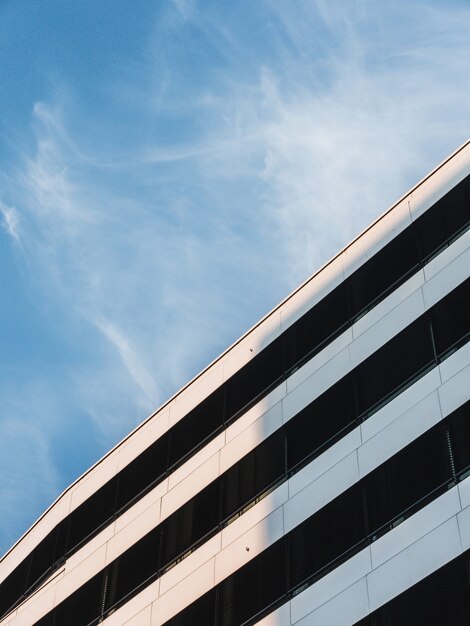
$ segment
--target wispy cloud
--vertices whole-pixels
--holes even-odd
[[[3,228],[28,258],[28,286],[34,299],[48,312],[67,352],[58,386],[56,370],[48,382],[51,397],[67,398],[50,409],[56,416],[43,431],[41,453],[47,456],[47,442],[74,429],[61,413],[69,411],[103,451],[184,383],[445,156],[467,138],[470,100],[468,9],[458,2],[443,5],[420,2],[395,3],[310,1],[249,3],[249,10],[231,2],[221,11],[217,3],[176,0],[161,6],[136,58],[125,60],[102,87],[94,84],[92,102],[55,78],[37,101],[12,165],[3,171],[0,217]]]
[[[19,215],[16,209],[12,207],[7,206],[0,202],[0,214],[2,218],[2,225],[4,229],[13,240],[16,244],[21,244],[21,241],[19,233]]]

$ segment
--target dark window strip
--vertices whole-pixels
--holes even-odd
[[[30,555],[7,578],[1,586],[0,614],[24,599],[55,569],[62,558],[72,554],[113,519],[118,516],[237,418],[243,411],[266,395],[278,384],[321,350],[331,341],[412,275],[421,266],[468,229],[470,222],[470,177],[467,177],[329,294],[209,396],[66,518],[32,551],[44,554],[42,564],[37,556],[34,575],[30,573]]]
[[[354,626],[467,626],[470,622],[470,549],[462,554],[403,592],[361,620],[356,622]]]
[[[367,541],[374,541],[452,486],[465,474],[470,466],[470,400],[415,440],[317,512],[283,538],[289,558],[284,574],[288,577],[287,593],[294,595],[323,576],[366,545]],[[215,501],[220,491],[220,481],[214,481],[201,497],[202,492],[184,506],[193,513],[193,520],[186,509],[183,517],[189,525],[185,532],[174,514],[128,550],[88,583],[93,589],[102,578],[110,581],[106,593],[95,606],[94,618],[105,617],[154,580],[168,569],[168,553],[162,549],[169,533],[186,537],[193,530],[191,525],[205,518],[209,504],[209,518],[214,510],[220,509],[220,503]],[[58,625],[69,618],[70,608],[77,604],[71,596],[38,624]],[[89,624],[79,611],[76,615],[76,626]],[[269,603],[259,609],[265,611],[278,598],[268,598]],[[312,537],[321,537],[321,541],[312,541]],[[292,546],[290,536],[297,537]],[[76,592],[83,598],[84,591],[80,590]],[[86,613],[88,617],[89,605],[87,601]],[[221,478],[227,480],[227,471]]]

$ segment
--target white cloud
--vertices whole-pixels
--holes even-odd
[[[21,244],[21,241],[19,233],[19,223],[20,221],[18,212],[15,208],[7,206],[0,202],[0,214],[2,218],[2,225],[4,229],[11,237],[17,244]]]

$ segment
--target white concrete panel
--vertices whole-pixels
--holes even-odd
[[[443,269],[456,258],[462,254],[466,250],[470,247],[470,231],[468,231],[462,235],[449,246],[443,250],[435,257],[429,261],[424,268],[424,273],[427,281],[435,275]]]
[[[361,424],[362,438],[364,442],[374,436],[384,428],[395,421],[399,416],[403,414],[439,387],[441,383],[439,371],[436,367],[382,407],[364,422]]]
[[[82,562],[86,560],[100,548],[106,545],[109,540],[112,539],[115,533],[114,522],[113,522],[102,530],[101,532],[83,545],[78,551],[67,558],[65,568],[66,573],[68,573],[76,567]]]
[[[328,362],[306,379],[303,378],[306,365],[287,379],[287,385],[288,395],[282,400],[283,408],[284,421],[286,421],[296,414],[343,376],[351,369],[348,350],[346,349],[339,353]]]
[[[142,452],[167,431],[169,427],[169,408],[165,408],[160,411],[150,420],[135,432],[125,441],[118,447],[118,469],[120,470],[132,461]]]
[[[407,201],[404,199],[391,210],[385,214],[375,223],[364,232],[352,245],[347,248],[342,256],[344,273],[345,279],[349,276],[407,227],[411,222],[409,210]]]
[[[346,435],[303,468],[291,477],[288,482],[289,490],[289,497],[291,498],[302,490],[314,480],[322,475],[342,460],[349,455],[361,445],[360,427],[356,427],[355,429]]]
[[[374,569],[379,566],[442,524],[461,510],[458,490],[454,487],[397,526],[371,545],[372,561]]]
[[[124,623],[123,626],[150,626],[151,622],[151,609],[153,608],[149,604],[144,610],[140,612],[132,618]]]
[[[327,264],[308,281],[291,297],[281,306],[282,330],[286,329],[290,326],[322,299],[343,281],[343,264],[340,255]]]
[[[458,523],[461,540],[462,550],[464,551],[470,549],[470,507],[466,507],[457,517]]]
[[[285,532],[287,533],[356,482],[359,480],[359,474],[356,451],[354,451],[345,458],[319,477],[312,477],[312,482],[288,501],[284,506],[284,518]],[[303,471],[308,469],[311,466],[307,466]]]
[[[228,380],[231,376],[249,362],[281,333],[281,312],[278,310],[270,314],[259,326],[255,328],[232,348],[229,353],[224,356],[222,360],[223,364],[223,372],[224,380]]]
[[[225,444],[225,434],[222,432],[205,446],[192,456],[181,466],[169,475],[168,479],[169,491],[185,478],[194,472],[197,468],[223,448]]]
[[[388,296],[384,300],[379,303],[365,315],[362,316],[352,327],[354,338],[358,337],[397,307],[401,303],[408,298],[420,288],[424,282],[424,274],[423,270],[418,270],[414,275],[396,289]]]
[[[314,623],[302,619],[307,615],[333,598],[362,578],[365,587],[365,577],[371,570],[370,550],[366,548],[335,569],[292,599],[291,604],[291,618],[293,624],[298,623],[301,618],[303,624]]]
[[[257,626],[291,626],[290,611],[290,602],[287,602],[277,609],[262,619],[260,621],[256,622]]]
[[[17,544],[0,562],[0,581],[3,581],[30,553],[39,543],[69,512],[71,500],[71,495],[70,491],[61,496],[60,498],[51,508],[25,535]]]
[[[118,470],[118,453],[109,456],[102,461],[96,466],[71,489],[71,505],[70,510],[74,510],[114,476]]]
[[[160,626],[214,586],[214,560],[212,559],[198,569],[157,599],[152,606],[152,611],[151,626]]]
[[[160,580],[158,579],[144,589],[138,594],[126,602],[123,606],[118,609],[102,622],[107,626],[121,626],[141,613],[145,611],[149,606],[151,609],[151,625],[152,623],[152,602],[158,597]]]
[[[361,477],[367,474],[434,425],[442,418],[437,391],[434,391],[409,410],[403,414],[373,437],[364,443],[358,450],[359,469]]]
[[[243,535],[231,543],[218,554],[215,558],[215,585],[254,558],[273,543],[284,535],[282,508],[279,508],[249,530]]]
[[[464,178],[470,172],[469,163],[469,158],[470,152],[467,145],[432,174],[415,189],[413,191],[410,197],[410,208],[413,220],[416,219]]]
[[[56,590],[54,606],[60,603],[79,587],[83,585],[88,580],[105,567],[106,551],[106,546],[103,546],[94,553],[78,564],[74,569],[69,572],[66,571],[63,577],[57,581],[55,588]]]
[[[296,626],[349,626],[364,617],[368,614],[368,599],[366,579],[363,578],[336,596],[296,623]]]
[[[307,387],[310,392],[310,401],[330,386],[350,369],[349,356],[346,346],[342,350],[330,358],[330,360],[325,362],[323,351],[314,357],[287,379],[287,386],[286,407],[289,407],[289,399],[293,391],[297,389],[299,393]],[[337,338],[336,342],[343,343],[349,346],[349,341],[352,337],[351,329],[348,329],[342,336]],[[315,393],[312,397],[311,391],[314,384]],[[342,340],[343,335],[346,337],[347,341]],[[328,354],[328,347],[325,349]]]
[[[168,478],[165,480],[157,485],[157,486],[144,496],[136,501],[131,507],[116,519],[114,528],[116,533],[126,526],[136,518],[144,515],[147,510],[161,501],[162,496],[167,493]]]
[[[109,540],[107,545],[106,564],[110,563],[124,552],[131,546],[143,537],[154,528],[157,526],[160,520],[160,501],[157,501],[149,507],[142,513],[134,518],[130,523],[125,526],[111,538]]]
[[[224,379],[223,374],[223,366],[222,362],[217,362],[211,366],[189,386],[177,395],[170,405],[170,416],[169,421],[171,427],[186,415],[190,411],[215,390],[222,385]]]
[[[450,379],[470,364],[470,340],[458,350],[445,359],[439,366],[441,377],[443,383]],[[469,376],[467,385],[470,389],[470,374]]]
[[[419,540],[379,567],[373,570],[367,577],[371,612],[457,556],[461,553],[460,536],[456,518],[455,516]]]
[[[29,602],[24,603],[15,613],[11,615],[9,622],[10,626],[30,626],[33,624],[46,614],[53,609],[54,604],[55,588],[51,587],[34,595]]]
[[[275,405],[280,402],[287,392],[287,386],[285,380],[266,396],[242,415],[225,430],[226,443],[228,443],[248,427],[256,421]]]
[[[218,534],[202,545],[195,551],[163,575],[160,580],[160,595],[165,593],[193,572],[197,570],[205,563],[214,557],[221,550],[221,533]]]
[[[421,289],[418,289],[367,330],[351,343],[349,348],[350,354],[351,368],[355,367],[407,326],[424,312],[424,306]]]
[[[163,519],[167,517],[183,504],[187,501],[218,477],[219,473],[219,452],[196,469],[194,472],[179,483],[173,489],[163,496],[161,508],[161,518]]]
[[[468,365],[457,374],[443,384],[439,391],[439,395],[442,411],[444,415],[447,415],[460,406],[470,398],[470,365]]]
[[[468,249],[425,283],[422,288],[426,309],[430,308],[459,285],[469,276],[470,260],[470,249]]]
[[[278,403],[261,416],[258,420],[249,426],[236,437],[226,444],[220,453],[220,472],[222,473],[243,457],[282,425],[282,406],[280,402]]]
[[[466,507],[470,506],[470,476],[468,476],[458,484],[458,488],[460,499],[462,509],[466,508]]]
[[[237,539],[285,503],[288,499],[288,484],[285,482],[264,498],[246,511],[222,530],[222,547],[224,548]]]

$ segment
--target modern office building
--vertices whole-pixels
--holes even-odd
[[[433,625],[470,625],[470,141],[450,157],[70,487],[56,501],[0,562],[0,626],[83,626],[103,622],[108,626],[231,626],[256,623],[264,626]]]

